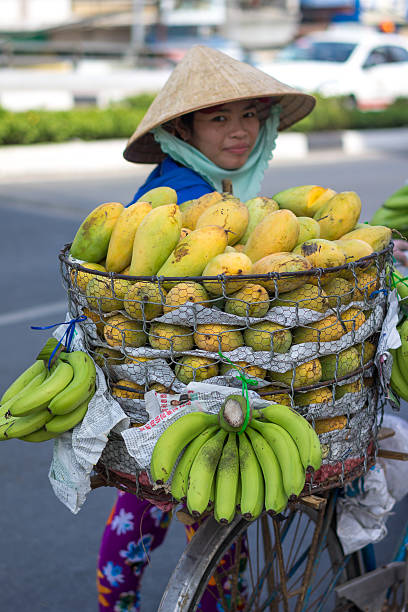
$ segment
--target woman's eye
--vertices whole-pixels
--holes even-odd
[[[244,116],[246,118],[254,118],[256,116],[256,112],[254,111],[247,111]]]
[[[213,117],[212,121],[218,122],[222,122],[226,120],[226,117],[222,115],[217,116]]]

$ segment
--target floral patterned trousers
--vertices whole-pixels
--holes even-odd
[[[143,573],[148,563],[151,552],[162,544],[170,524],[171,513],[163,511],[146,500],[142,500],[131,494],[119,491],[117,499],[109,516],[102,539],[98,562],[97,577],[99,612],[140,612],[140,586]],[[197,609],[204,612],[226,612],[218,600],[218,593],[214,578],[211,578]],[[239,584],[238,603],[238,610],[245,608],[245,595],[246,587],[242,579]],[[186,526],[187,540],[191,539],[199,525]],[[223,586],[226,602],[230,595],[228,579],[223,579]],[[233,549],[219,563],[225,569],[228,565]],[[243,545],[240,564],[242,570],[245,564],[246,551]]]

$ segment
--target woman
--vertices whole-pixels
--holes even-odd
[[[178,204],[216,190],[221,192],[223,179],[231,179],[234,195],[244,201],[257,195],[274,148],[278,131],[286,128],[310,113],[316,102],[312,96],[298,92],[250,66],[234,60],[218,51],[200,46],[192,48],[176,68],[149,108],[138,128],[129,141],[124,153],[126,159],[135,163],[159,163],[135,195],[132,203],[153,187],[167,186],[177,190]],[[162,543],[169,525],[170,513],[132,495],[120,492],[106,526],[101,545],[98,567],[99,610],[117,612],[122,610],[137,611],[140,606],[140,581],[152,550]],[[209,612],[219,612],[216,586],[210,580],[209,587],[201,601],[199,609]],[[242,584],[237,609],[244,608],[245,588]],[[186,528],[188,538],[193,536],[195,525]]]

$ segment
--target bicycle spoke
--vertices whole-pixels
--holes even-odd
[[[272,558],[272,550],[273,552],[271,536],[269,528],[268,517],[266,514],[263,514],[261,518],[262,534],[264,546],[264,561],[266,566]],[[275,588],[275,580],[273,564],[272,562],[270,570],[267,574],[267,578],[268,594],[269,596],[274,592]],[[272,602],[269,607],[270,612],[278,612],[278,607]]]
[[[288,571],[288,569],[292,560],[292,556],[294,545],[296,541],[298,532],[302,516],[299,512],[297,519],[297,523],[295,529],[295,531],[291,545],[288,555],[288,558],[286,567],[286,571]]]
[[[280,578],[280,582],[283,599],[284,612],[288,612],[288,594],[286,580],[286,574],[284,564],[283,555],[280,536],[280,530],[278,525],[276,519],[273,519],[273,523],[275,536],[275,541],[277,553]]]

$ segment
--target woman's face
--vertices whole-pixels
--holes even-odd
[[[187,127],[180,118],[176,122],[177,129],[183,139],[199,150],[209,159],[219,167],[229,170],[237,169],[243,166],[247,160],[255,144],[259,131],[259,120],[257,116],[255,105],[253,101],[244,100],[244,101],[231,102],[218,106],[215,110],[209,109],[194,112],[192,128]]]

